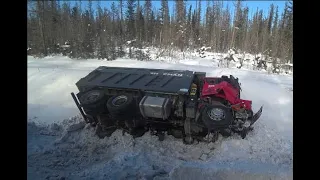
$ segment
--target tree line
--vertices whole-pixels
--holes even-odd
[[[249,19],[249,8],[243,5],[242,0],[234,1],[234,16],[232,17],[229,5],[224,8],[223,1],[206,1],[206,8],[201,7],[201,0],[197,0],[196,7],[188,6],[185,0],[175,0],[175,6],[169,10],[168,0],[161,0],[161,7],[157,9],[153,7],[151,0],[145,0],[143,4],[138,0],[132,0],[113,2],[109,8],[102,7],[99,0],[95,6],[89,0],[87,7],[83,7],[83,3],[79,0],[71,6],[70,1],[59,1],[55,0],[49,1],[39,0],[37,1],[28,1],[27,34],[28,53],[38,55],[47,55],[57,53],[63,53],[72,58],[106,58],[111,60],[124,55],[123,49],[128,46],[128,42],[134,42],[134,46],[140,48],[148,46],[157,47],[161,49],[171,49],[176,48],[181,51],[194,50],[203,46],[210,47],[213,52],[226,52],[232,48],[254,54],[262,53],[280,59],[284,62],[292,62],[293,50],[292,44],[293,40],[293,4],[292,0],[287,1],[283,12],[279,13],[278,7],[271,4],[267,12],[257,8],[253,13],[253,17]]]

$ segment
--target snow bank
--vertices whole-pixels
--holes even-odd
[[[215,143],[200,143],[193,145],[184,145],[180,139],[176,139],[171,136],[167,136],[164,142],[158,141],[156,137],[147,133],[142,137],[134,139],[129,134],[124,134],[119,130],[115,131],[112,136],[101,139],[94,135],[95,128],[88,125],[81,130],[68,132],[67,129],[81,121],[80,117],[76,117],[69,120],[65,120],[60,124],[56,124],[45,127],[38,126],[33,123],[28,123],[28,179],[60,178],[75,179],[210,179],[214,178],[233,179],[237,177],[241,179],[254,179],[258,178],[267,179],[292,179],[292,173],[289,166],[292,161],[289,157],[290,153],[284,153],[277,156],[277,152],[272,152],[279,162],[274,162],[267,157],[263,162],[257,158],[269,150],[261,151],[261,147],[263,140],[259,142],[255,141],[248,145],[248,139],[256,139],[251,135],[247,140],[243,140],[239,137],[224,139],[222,137]],[[239,152],[251,148],[252,159],[248,160],[245,158],[246,154]]]

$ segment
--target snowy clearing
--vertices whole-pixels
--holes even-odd
[[[72,60],[66,57],[58,56],[39,59],[28,56],[28,179],[145,179],[280,179],[292,179],[293,146],[293,106],[292,76],[268,74],[267,72],[259,72],[248,69],[224,68],[217,68],[217,60],[212,60],[212,56],[208,58],[196,58],[192,59],[152,61],[147,62],[127,59],[120,59],[113,61],[85,60]],[[121,132],[117,131],[109,138],[100,139],[94,135],[94,128],[86,126],[82,129],[70,132],[67,131],[68,127],[81,121],[78,111],[69,92],[77,92],[75,83],[81,78],[99,66],[115,66],[190,70],[207,72],[207,76],[233,75],[238,78],[242,85],[242,98],[253,100],[253,110],[257,111],[260,106],[264,106],[263,114],[255,125],[255,129],[244,140],[239,137],[221,138],[215,143],[200,143],[192,145],[184,145],[181,140],[168,136],[163,142],[159,142],[156,137],[151,136],[147,133],[142,137],[135,139],[125,133],[123,137]]]

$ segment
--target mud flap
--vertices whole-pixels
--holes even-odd
[[[258,112],[255,113],[252,118],[250,125],[251,126],[259,119],[262,113],[263,107],[264,106],[261,106]]]
[[[71,95],[75,103],[78,108],[86,123],[90,122],[89,121],[87,117],[84,113],[79,102],[77,98],[73,92],[71,92]]]

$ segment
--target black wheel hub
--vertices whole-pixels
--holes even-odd
[[[122,95],[123,96],[119,96],[115,98],[112,100],[112,104],[115,106],[120,106],[127,102],[128,98],[127,97]]]
[[[225,117],[224,110],[219,108],[213,108],[209,110],[208,109],[207,113],[210,118],[211,119],[215,121],[220,121],[224,119],[225,119]]]

